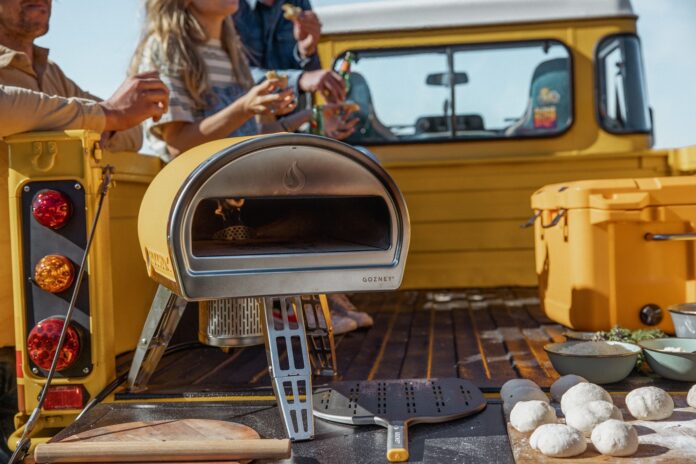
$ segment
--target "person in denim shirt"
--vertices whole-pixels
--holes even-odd
[[[343,81],[334,71],[322,70],[316,50],[319,39],[321,26],[318,18],[311,8],[309,0],[239,0],[239,8],[233,17],[236,29],[246,49],[254,79],[257,83],[264,79],[266,70],[278,70],[288,75],[290,87],[299,92],[321,92],[329,102],[342,102],[345,98],[345,86]],[[291,21],[283,18],[283,4],[291,4],[304,10],[300,17]]]

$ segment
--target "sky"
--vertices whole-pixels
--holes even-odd
[[[642,41],[649,101],[654,111],[656,147],[676,147],[696,144],[696,74],[696,58],[692,49],[696,43],[696,0],[631,0],[639,17],[638,32]],[[63,68],[65,72],[83,88],[103,98],[109,97],[125,77],[128,64],[140,33],[143,0],[54,0],[50,32],[36,42],[51,49],[51,58]],[[372,0],[311,0],[314,6],[363,2]]]

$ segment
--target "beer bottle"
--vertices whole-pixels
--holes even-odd
[[[324,130],[323,125],[323,105],[314,105],[312,108],[312,117],[310,123],[310,133],[317,135],[323,135]]]
[[[342,78],[345,84],[346,95],[350,90],[350,81],[351,67],[356,58],[353,52],[348,51],[345,54],[342,62],[339,69],[339,74]]]

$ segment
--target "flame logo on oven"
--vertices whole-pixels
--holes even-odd
[[[298,161],[294,161],[289,169],[285,173],[283,179],[283,183],[286,188],[291,191],[295,191],[300,190],[305,186],[306,182],[306,176],[302,171],[299,166]]]

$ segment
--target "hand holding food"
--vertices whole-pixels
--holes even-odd
[[[286,89],[288,86],[288,76],[284,74],[280,74],[274,70],[267,71],[265,76],[268,81],[277,81],[275,83],[279,89]]]
[[[240,99],[244,109],[248,114],[261,115],[265,114],[284,115],[290,113],[296,108],[296,99],[292,89],[286,89],[278,93],[271,93],[278,88],[274,81],[267,80],[253,87],[243,96]]]
[[[287,3],[283,5],[282,4],[283,16],[286,20],[293,21],[299,19],[303,12],[303,9],[297,6],[293,5],[289,3]]]
[[[321,70],[307,71],[303,72],[299,80],[299,85],[300,89],[306,92],[319,92],[330,103],[336,103],[344,101],[346,96],[345,88],[345,84],[342,78],[336,73],[330,70],[319,69]]]

